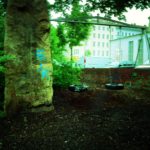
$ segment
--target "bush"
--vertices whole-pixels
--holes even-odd
[[[71,84],[79,84],[80,82],[81,69],[78,67],[76,67],[74,63],[69,62],[65,61],[67,62],[59,63],[59,64],[55,62],[53,64],[54,72],[53,70],[53,75],[54,79],[53,82],[54,86],[59,87],[67,87]]]

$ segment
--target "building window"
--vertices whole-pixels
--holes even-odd
[[[104,56],[104,51],[102,51],[102,56]]]
[[[103,43],[102,41],[102,47],[106,46],[105,45],[104,41]]]
[[[103,34],[102,36],[103,40],[105,38],[105,34]]]
[[[95,50],[93,50],[93,56],[95,56]]]
[[[101,28],[99,25],[98,27],[99,31]]]
[[[109,56],[109,51],[106,51],[106,56]]]
[[[98,34],[98,38],[100,38],[100,34]]]
[[[133,55],[134,45],[133,41],[129,41],[128,48],[128,60],[132,62],[133,62]]]
[[[103,32],[105,29],[105,27],[103,27]]]
[[[93,33],[93,38],[95,38],[95,33]]]
[[[75,55],[79,55],[79,50],[78,49],[74,49],[73,54]]]
[[[109,46],[109,43],[107,41],[106,45],[108,49]]]
[[[100,56],[100,50],[98,50],[97,55]]]
[[[109,39],[109,35],[107,35],[107,39]]]
[[[141,40],[138,40],[138,48],[139,46],[138,50],[137,63],[139,65],[143,64],[143,40],[139,39]]]
[[[93,42],[93,46],[95,46],[95,42]]]

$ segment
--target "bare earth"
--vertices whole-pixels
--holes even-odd
[[[145,93],[141,95],[141,91],[132,92],[132,91],[127,89],[120,91],[112,91],[104,89],[91,89],[85,92],[79,93],[72,92],[66,89],[55,89],[54,98],[54,104],[55,110],[50,112],[36,113],[21,113],[14,118],[9,118],[0,120],[0,149],[5,150],[75,150],[150,150],[150,101],[148,97],[150,93]]]

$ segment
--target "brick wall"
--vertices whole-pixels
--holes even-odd
[[[111,79],[114,82],[129,83],[133,83],[140,79],[144,79],[145,81],[149,78],[150,80],[150,69],[143,69],[125,68],[114,68],[108,69],[110,68],[98,69],[93,68],[91,69],[84,69],[82,77],[82,82],[86,83],[88,85],[92,86],[96,86],[100,87],[107,83],[111,82]]]

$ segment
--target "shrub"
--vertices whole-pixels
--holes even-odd
[[[54,71],[53,74],[54,80],[53,82],[54,86],[59,87],[66,87],[70,85],[71,84],[79,84],[80,82],[81,69],[80,68],[75,66],[75,64],[67,61],[66,62],[60,63],[59,64],[55,62],[53,64]]]

